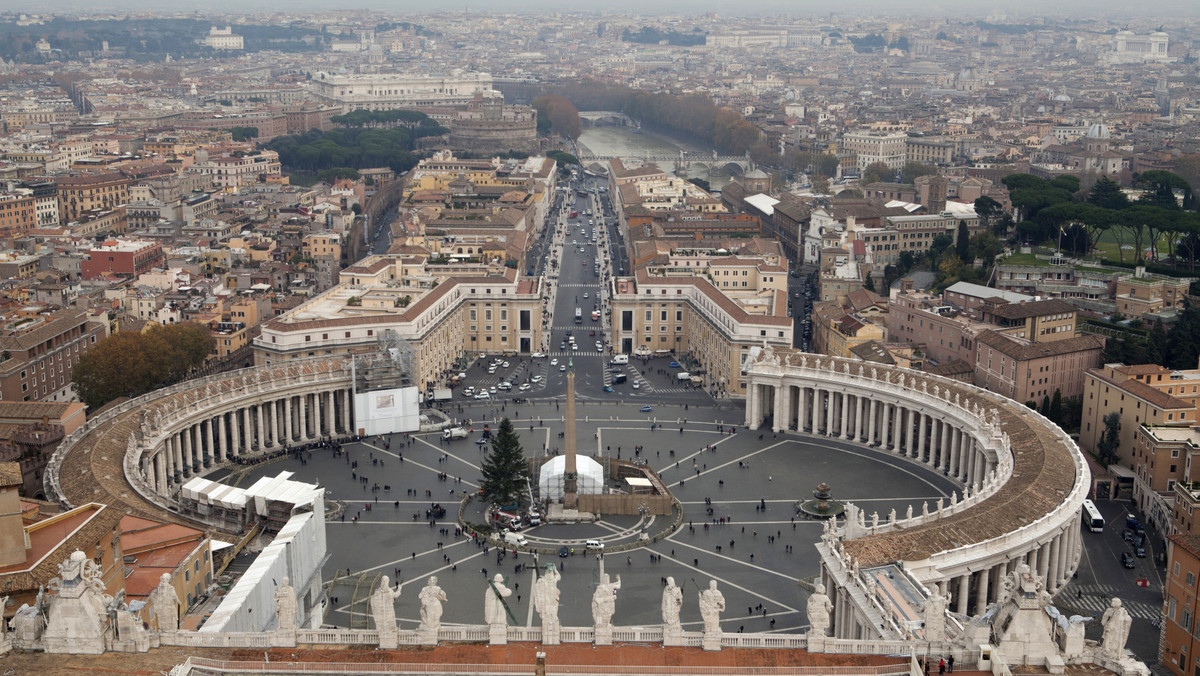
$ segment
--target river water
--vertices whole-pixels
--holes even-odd
[[[618,126],[586,127],[577,141],[581,153],[599,156],[611,156],[629,158],[656,156],[677,156],[682,147],[673,141],[648,131],[634,132],[632,127]],[[699,178],[708,180],[713,188],[718,190],[728,182],[729,178],[724,176],[710,176],[703,171],[695,175],[690,174],[685,178]],[[662,169],[668,172],[673,170],[674,166],[663,166]],[[701,150],[694,147],[688,147],[691,151]]]

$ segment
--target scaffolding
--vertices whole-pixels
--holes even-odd
[[[414,386],[412,375],[416,370],[416,353],[409,342],[403,339],[392,329],[386,329],[378,337],[375,351],[353,355],[352,370],[355,392],[363,393],[382,390],[397,389]]]

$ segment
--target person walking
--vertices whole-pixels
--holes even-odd
[[[941,659],[939,663],[939,672],[938,672],[940,676],[946,674],[946,663],[945,659]]]

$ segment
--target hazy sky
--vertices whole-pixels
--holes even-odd
[[[414,0],[214,0],[198,3],[193,0],[46,0],[33,4],[11,0],[0,0],[0,10],[11,11],[89,12],[119,10],[178,9],[241,12],[283,11],[300,12],[363,8],[410,14],[469,10],[473,12],[552,11],[601,11],[626,14],[758,14],[828,15],[831,11],[844,17],[867,11],[895,17],[907,13],[915,15],[984,16],[1001,5],[1013,15],[1047,13],[1057,16],[1094,17],[1109,15],[1122,16],[1182,16],[1194,17],[1200,14],[1200,4],[1192,0],[1164,0],[1149,5],[1115,0],[1058,0],[1050,4],[1040,0],[1010,0],[1002,4],[898,0],[746,0],[738,3],[725,0],[593,0],[586,2],[578,0]]]

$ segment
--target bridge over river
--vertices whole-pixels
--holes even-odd
[[[643,155],[633,151],[623,153],[619,156],[580,155],[579,159],[582,165],[594,171],[601,170],[606,173],[609,161],[613,159],[632,160],[655,163],[662,169],[672,171],[677,174],[686,175],[706,174],[712,176],[716,175],[741,176],[757,167],[748,156],[719,155],[715,152],[711,154],[682,151],[675,155],[656,154],[652,151]]]

